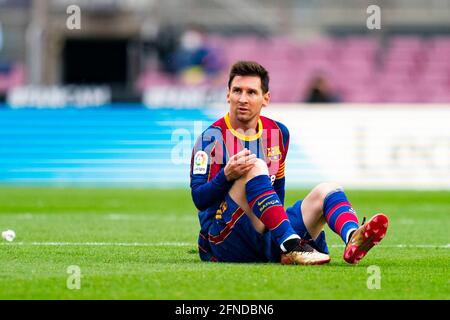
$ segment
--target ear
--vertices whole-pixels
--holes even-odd
[[[230,94],[229,89],[226,96],[226,99],[227,103],[230,103]]]
[[[263,95],[263,101],[262,106],[265,107],[269,104],[271,95],[269,90],[268,92]]]

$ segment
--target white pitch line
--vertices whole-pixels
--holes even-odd
[[[4,242],[0,245],[7,245],[30,246],[107,246],[130,247],[145,247],[168,246],[182,247],[189,246],[197,246],[197,243],[179,242],[156,242],[152,243],[126,242],[14,242],[8,243]],[[388,248],[431,248],[450,249],[450,244],[442,245],[416,244],[418,245],[399,244],[397,245],[380,245],[381,247]],[[332,248],[343,248],[345,245],[331,245]]]
[[[17,242],[5,243],[5,242],[1,245],[8,245],[31,246],[112,246],[135,247],[140,247],[140,246],[144,247],[167,246],[193,246],[197,244],[182,242],[166,242],[146,243],[130,242],[132,243],[110,242]]]

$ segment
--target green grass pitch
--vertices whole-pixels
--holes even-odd
[[[357,265],[348,265],[342,260],[343,243],[327,226],[326,231],[332,259],[330,264],[322,266],[284,266],[276,264],[203,263],[198,258],[196,242],[199,227],[196,212],[190,198],[189,190],[126,189],[70,189],[1,187],[0,192],[0,230],[13,229],[17,235],[13,242],[0,241],[0,299],[277,299],[450,299],[450,293],[450,192],[416,191],[346,191],[360,218],[382,211],[390,217],[390,225],[386,238]],[[80,289],[68,289],[68,266],[78,266],[81,272]],[[368,266],[377,265],[380,271],[380,289],[368,289]],[[285,204],[289,205],[307,194],[307,190],[288,190]]]

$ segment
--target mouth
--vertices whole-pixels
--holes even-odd
[[[239,113],[245,113],[249,112],[248,108],[242,107],[238,107],[237,110]]]

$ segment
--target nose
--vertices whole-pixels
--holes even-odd
[[[242,104],[246,103],[248,102],[248,98],[246,93],[244,92],[240,94],[239,97],[238,102]]]

